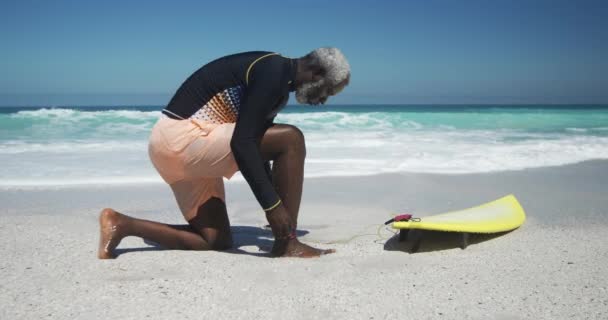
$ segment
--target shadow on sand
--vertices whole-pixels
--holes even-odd
[[[388,239],[384,245],[384,250],[391,251],[402,251],[410,253],[417,253],[437,251],[459,248],[465,249],[466,247],[496,238],[511,232],[511,231],[487,234],[475,233],[469,233],[465,243],[463,243],[463,233],[457,232],[447,232],[420,230],[413,229],[409,231],[406,237],[401,242],[399,234]]]
[[[231,230],[233,238],[233,248],[222,251],[227,253],[253,255],[253,256],[266,257],[271,257],[270,253],[273,243],[273,236],[269,227],[264,228],[248,226],[231,226]],[[150,240],[144,239],[144,243],[149,245],[149,247],[141,247],[118,249],[114,251],[117,256],[131,252],[154,251],[160,251],[169,250]],[[253,246],[258,248],[259,253],[253,253],[240,248],[249,246]],[[297,230],[296,233],[298,237],[304,236],[310,232],[306,230]]]

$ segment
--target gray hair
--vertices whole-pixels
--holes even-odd
[[[325,82],[330,85],[335,86],[349,77],[350,77],[350,66],[345,57],[339,49],[332,47],[321,47],[309,53],[305,57],[311,64],[320,66],[325,72]]]
[[[324,87],[335,87],[342,82],[350,78],[350,66],[343,54],[337,48],[323,47],[313,51],[301,58],[304,63],[321,68],[324,72],[324,76],[320,79],[316,81],[303,83],[296,90],[296,98],[299,103],[306,104],[315,104],[319,103],[319,92]]]

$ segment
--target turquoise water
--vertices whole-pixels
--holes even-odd
[[[308,156],[305,174],[309,176],[333,176],[374,174],[384,172],[420,172],[459,173],[510,170],[566,164],[592,159],[608,159],[608,106],[561,105],[557,106],[481,106],[459,105],[450,106],[344,105],[340,106],[290,106],[280,113],[275,122],[294,124],[304,131],[307,141]],[[67,107],[61,108],[0,108],[0,159],[3,165],[0,171],[0,186],[27,185],[47,185],[79,183],[124,183],[160,180],[147,159],[147,140],[150,130],[159,116],[161,107]]]

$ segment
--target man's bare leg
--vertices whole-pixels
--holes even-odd
[[[298,215],[301,201],[303,184],[304,164],[306,154],[305,141],[302,132],[294,126],[282,124],[276,124],[268,129],[265,133],[261,141],[260,147],[262,155],[264,159],[273,161],[272,172],[272,180],[279,196],[282,200],[282,205],[274,210],[287,210],[291,218],[294,231],[297,226]],[[323,250],[314,248],[304,244],[295,239],[275,239],[275,242],[272,253],[279,256],[315,257],[325,254],[335,252],[334,250]]]
[[[232,247],[232,238],[230,232],[230,227],[225,206],[222,200],[217,198],[212,198],[200,206],[196,217],[189,221],[189,225],[182,225],[176,226],[130,217],[108,208],[102,210],[99,217],[100,229],[100,238],[98,252],[98,259],[110,259],[116,257],[114,251],[124,237],[135,236],[150,240],[168,249],[189,250],[222,250]]]
[[[301,131],[294,126],[277,124],[266,131],[261,143],[261,149],[264,156],[273,161],[272,172],[272,182],[283,203],[290,213],[297,228],[297,220],[302,196],[304,169],[304,165],[306,154],[306,150],[304,137]]]

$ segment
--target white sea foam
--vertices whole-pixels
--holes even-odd
[[[445,132],[439,131],[414,131],[407,133],[384,132],[381,139],[374,133],[334,132],[330,140],[317,132],[307,133],[307,157],[305,173],[307,177],[367,175],[392,172],[418,172],[455,174],[498,171],[560,165],[594,159],[608,159],[608,137],[530,133],[520,132],[478,130]],[[4,166],[0,168],[1,186],[54,185],[94,184],[152,182],[159,179],[147,156],[147,141],[68,142],[49,144],[14,142],[0,144],[0,161]],[[239,181],[243,179],[238,176],[232,180]]]
[[[585,122],[568,122],[571,117],[564,117],[556,121],[554,116],[543,116],[550,120],[547,127],[537,127],[539,121],[530,123],[527,116],[518,122],[515,115],[502,116],[502,123],[487,115],[467,114],[448,115],[444,114],[369,112],[331,112],[287,113],[278,116],[276,122],[296,125],[305,133],[307,148],[306,177],[369,175],[388,172],[469,173],[487,172],[569,164],[592,159],[608,159],[608,127],[602,125],[602,118],[594,125],[585,127]],[[89,184],[153,183],[162,181],[148,159],[147,144],[150,129],[159,115],[158,111],[146,112],[125,110],[87,111],[64,109],[41,109],[33,111],[22,111],[7,116],[18,122],[4,122],[13,126],[11,130],[0,130],[4,136],[0,137],[0,188]],[[244,181],[240,175],[236,175],[231,181]],[[561,127],[554,123],[565,123]]]
[[[41,108],[43,109],[31,110],[25,110],[19,111],[11,115],[12,118],[47,118],[64,119],[72,121],[77,120],[92,119],[102,117],[110,117],[130,119],[155,119],[159,117],[161,111],[148,111],[126,110],[116,110],[94,111],[82,111],[73,109],[59,108]]]
[[[360,113],[334,112],[316,112],[312,113],[301,113],[303,114],[293,113],[281,114],[276,118],[276,122],[283,123],[289,123],[305,129],[330,130],[339,130],[349,128],[357,128],[368,131],[379,131],[392,128],[407,129],[420,129],[424,125],[412,120],[404,119],[401,117],[392,117],[390,114],[378,112]]]
[[[60,178],[56,179],[48,179],[44,180],[38,179],[30,179],[4,180],[0,181],[0,190],[35,190],[58,189],[69,187],[90,186],[113,185],[122,185],[155,184],[160,184],[164,183],[160,177],[148,176],[133,176],[129,177],[96,178],[93,179],[89,178],[72,179],[70,180]]]
[[[579,132],[584,133],[589,131],[588,129],[584,128],[567,128],[564,130],[572,132]]]
[[[26,110],[18,111],[17,113],[11,114],[11,117],[16,118],[27,118],[25,117],[32,118],[41,117],[45,118],[52,117],[68,117],[72,116],[78,112],[78,111],[71,109],[62,109],[64,108],[58,109],[53,108],[51,109],[43,108],[36,110]]]
[[[39,154],[43,153],[54,154],[72,154],[77,155],[116,152],[145,152],[147,149],[147,141],[67,141],[48,143],[38,143],[36,142],[30,143],[22,141],[8,141],[0,144],[0,155],[4,154],[8,155],[15,154]]]

